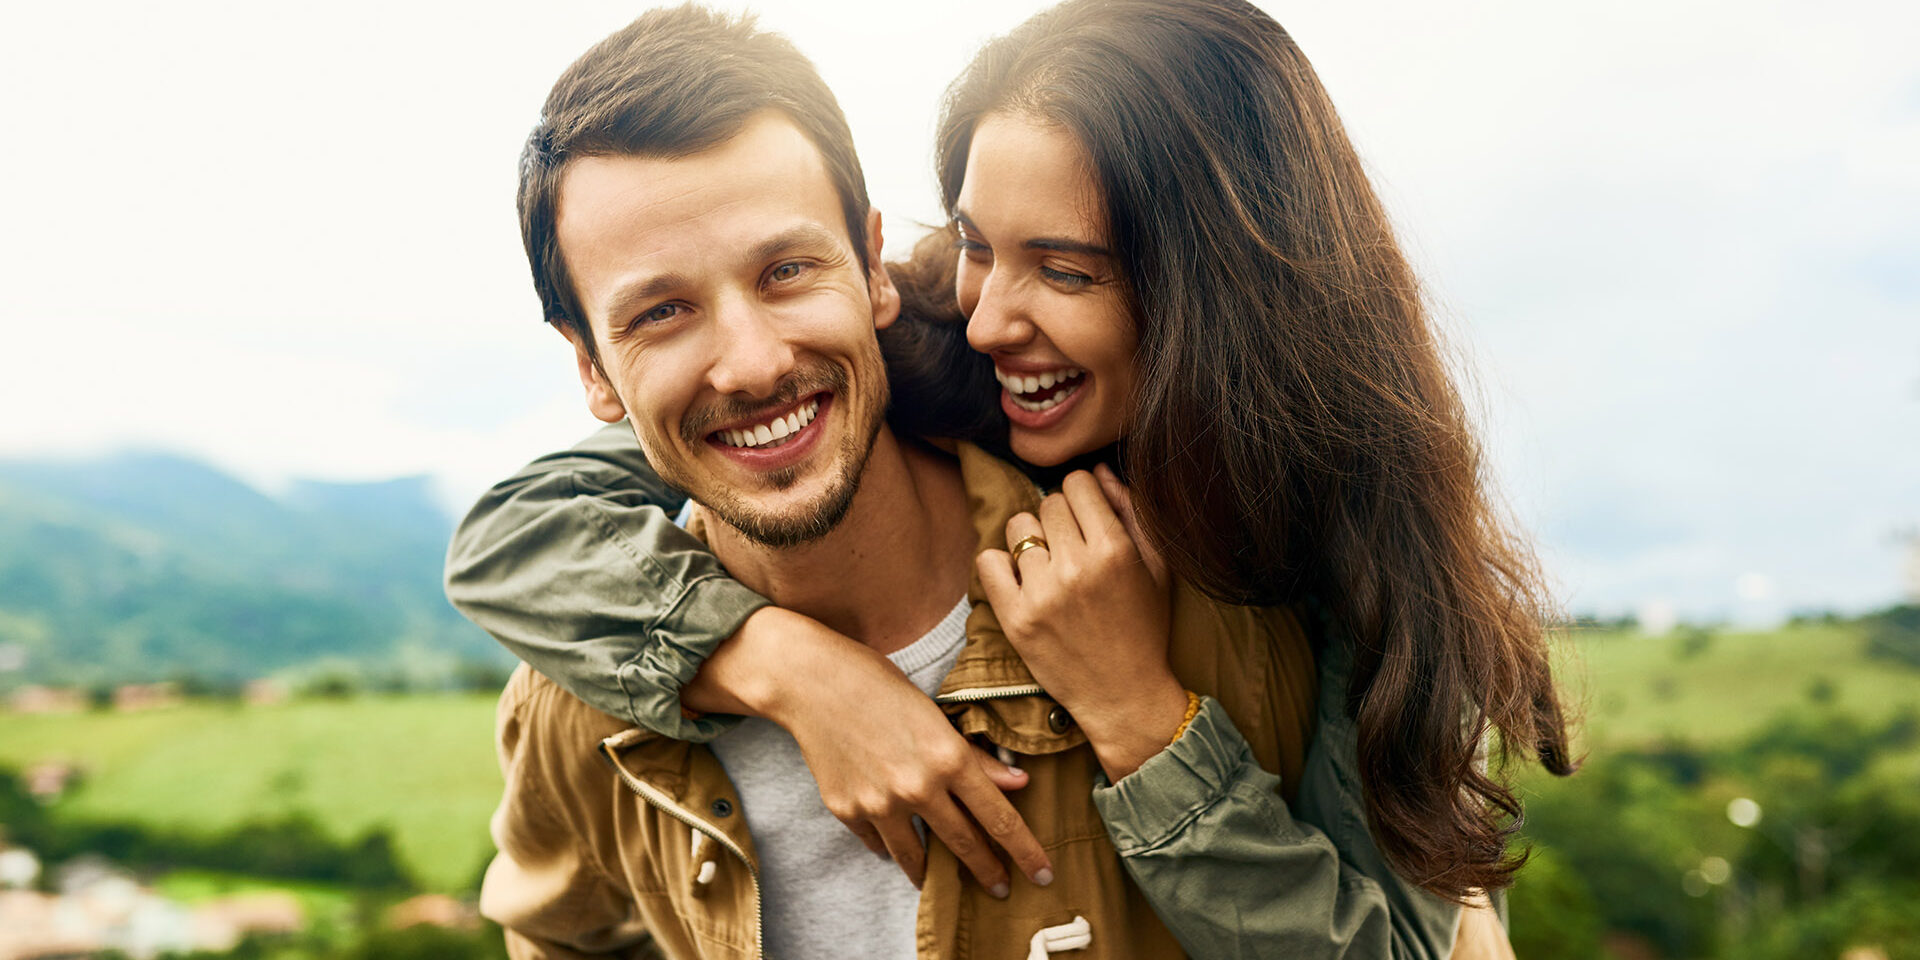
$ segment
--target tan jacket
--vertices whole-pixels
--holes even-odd
[[[761,956],[758,861],[731,783],[710,749],[639,730],[594,710],[523,665],[500,699],[498,742],[507,791],[491,825],[500,853],[489,869],[482,895],[482,912],[506,928],[510,954],[518,958],[602,955],[733,958]],[[915,934],[921,958],[1026,958],[1038,938],[1083,945],[1069,955],[1080,959],[1180,957],[1184,955],[1127,873],[1091,796],[1100,769],[1082,733],[1032,679],[983,603],[967,621],[967,645],[937,696],[962,732],[1012,750],[1031,777],[1027,787],[1008,795],[1052,859],[1057,881],[1046,888],[1020,883],[1004,902],[985,893],[937,840],[932,842]],[[1184,685],[1218,699],[1260,763],[1289,788],[1296,784],[1314,721],[1315,666],[1310,645],[1292,611],[1223,606],[1182,588],[1175,593],[1173,667]],[[983,546],[1000,545],[1007,517],[1037,504],[1038,494],[1023,475],[988,455],[963,447],[961,461],[973,521]]]

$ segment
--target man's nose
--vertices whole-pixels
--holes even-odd
[[[969,345],[978,352],[986,353],[1022,345],[1032,339],[1035,329],[1026,306],[1006,271],[996,267],[988,269],[981,283],[973,310],[969,316],[966,333]]]
[[[725,395],[769,396],[794,367],[794,353],[775,318],[758,303],[740,299],[724,304],[717,310],[716,323],[718,357],[710,369],[709,380],[713,390]]]

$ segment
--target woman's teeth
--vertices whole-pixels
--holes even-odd
[[[995,373],[997,379],[1008,392],[1017,408],[1031,412],[1041,412],[1061,403],[1083,386],[1084,369],[1067,367],[1034,375],[1010,374],[996,368]]]
[[[816,397],[803,406],[782,417],[749,428],[725,429],[717,432],[717,436],[724,445],[749,448],[782,446],[789,438],[798,433],[814,419],[819,410],[819,401]]]

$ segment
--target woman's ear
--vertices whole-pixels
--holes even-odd
[[[901,297],[886,268],[882,256],[883,247],[882,218],[879,209],[870,209],[868,216],[867,243],[868,284],[875,329],[883,329],[889,326],[898,318],[901,307]]]
[[[576,331],[564,322],[552,324],[574,348],[578,373],[583,387],[590,412],[602,422],[613,423],[625,418],[627,414],[624,405],[607,376]]]

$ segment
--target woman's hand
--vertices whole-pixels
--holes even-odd
[[[1034,883],[1051,883],[1051,865],[1037,840],[1002,791],[1026,786],[1026,774],[985,754],[962,737],[938,706],[882,655],[802,615],[770,606],[759,611],[708,660],[682,693],[682,704],[697,710],[760,716],[779,724],[795,737],[829,811],[880,856],[891,856],[917,888],[925,879],[925,848],[911,821],[918,815],[988,891],[1004,898],[1009,891],[1007,871],[987,839],[998,845]]]
[[[1188,698],[1169,667],[1170,597],[1166,569],[1157,556],[1140,550],[1129,492],[1103,465],[1099,477],[1081,470],[1067,476],[1060,492],[1046,497],[1037,514],[1018,514],[1006,525],[1009,548],[1037,535],[1045,544],[1024,549],[1017,562],[1007,551],[985,550],[975,560],[985,592],[1009,638],[1037,680],[1081,724],[1110,779],[1117,782],[1170,743],[1185,714]]]

